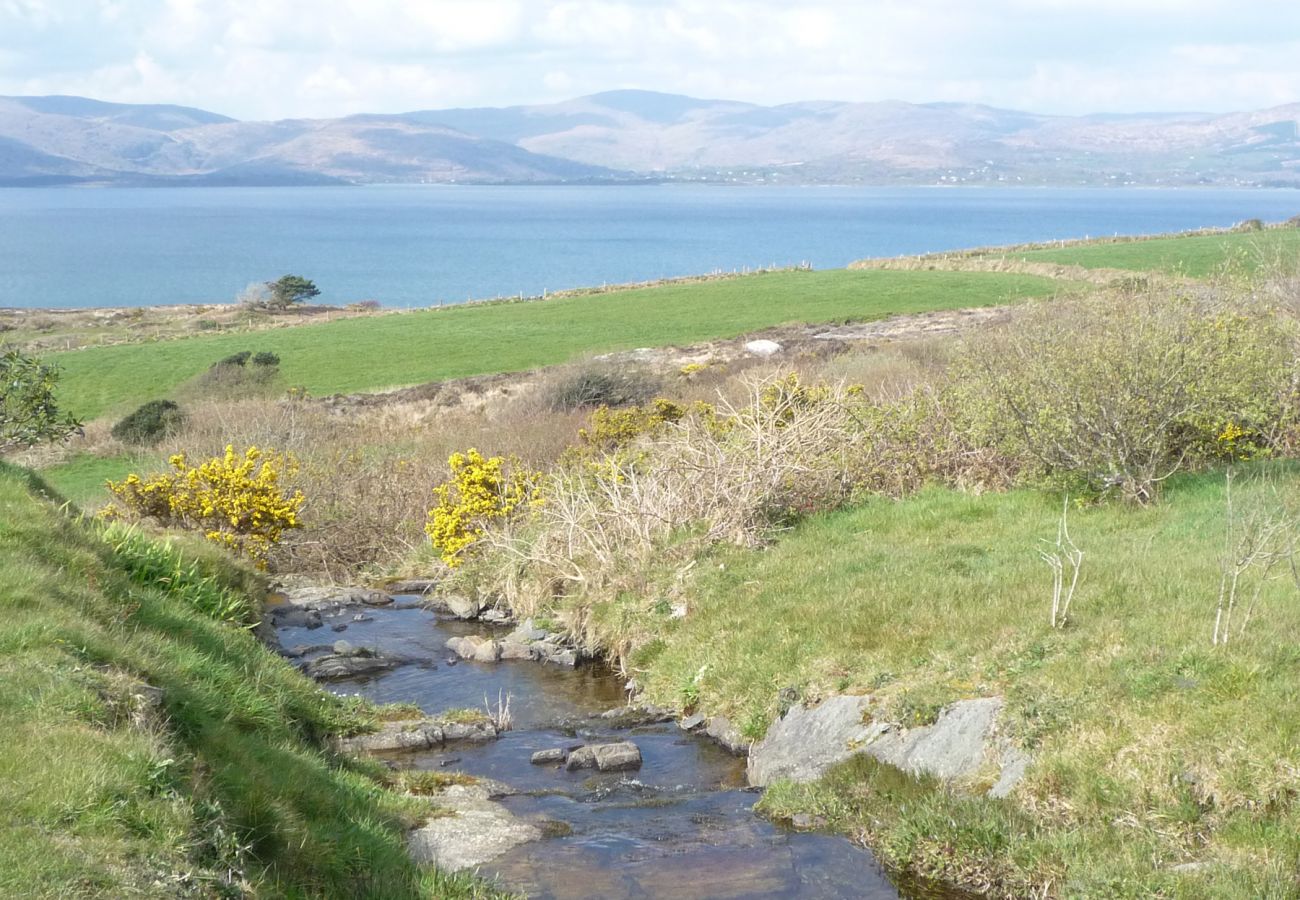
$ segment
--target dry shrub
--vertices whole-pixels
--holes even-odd
[[[559,594],[581,594],[594,601],[643,586],[648,572],[677,564],[688,565],[700,548],[722,541],[754,546],[800,513],[835,506],[851,496],[853,460],[863,434],[852,409],[860,402],[845,386],[806,388],[793,378],[750,381],[747,403],[735,404],[723,399],[715,409],[701,409],[648,435],[633,454],[622,450],[605,456],[599,462],[555,469],[540,489],[545,501],[529,521],[488,529],[485,538],[490,555],[468,571],[479,589],[502,594],[517,612],[530,615]]]

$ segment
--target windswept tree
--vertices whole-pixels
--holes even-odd
[[[58,369],[15,350],[0,353],[0,453],[32,446],[44,442],[64,439],[80,428],[80,422],[73,417],[60,411],[55,401],[53,392],[58,376]]]
[[[266,283],[266,287],[269,291],[269,296],[266,301],[266,306],[275,309],[285,309],[290,306],[319,296],[320,292],[316,285],[310,280],[296,275],[285,275],[277,280]]]

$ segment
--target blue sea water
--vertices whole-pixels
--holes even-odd
[[[1228,226],[1247,218],[1282,220],[1300,213],[1300,190],[982,188],[728,187],[666,185],[571,187],[399,186],[284,188],[0,189],[0,306],[35,307],[113,306],[232,301],[246,285],[291,273],[310,277],[322,288],[321,302],[344,303],[372,299],[389,306],[419,306],[715,271],[808,263],[817,268],[840,267],[855,259],[1018,242]]]

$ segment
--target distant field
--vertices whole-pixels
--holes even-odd
[[[466,306],[323,323],[250,334],[200,336],[161,342],[93,348],[50,355],[63,370],[60,387],[62,405],[85,419],[123,410],[146,400],[165,396],[222,357],[245,349],[273,351],[281,356],[285,383],[305,386],[314,395],[368,390],[478,374],[520,370],[567,361],[587,353],[689,343],[734,336],[784,323],[871,320],[895,314],[984,306],[1054,293],[1061,285],[1049,279],[1015,274],[833,270],[818,272],[777,272],[721,281],[675,285],[532,302]]]
[[[1101,242],[1051,249],[1020,251],[1007,254],[1008,258],[1082,266],[1086,268],[1110,268],[1140,271],[1162,271],[1194,277],[1210,276],[1230,265],[1254,269],[1272,262],[1285,255],[1293,257],[1300,252],[1300,228],[1281,228],[1258,232],[1191,235],[1120,242]]]

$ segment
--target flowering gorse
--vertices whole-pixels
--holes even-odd
[[[240,455],[228,444],[223,456],[215,457],[197,466],[191,466],[182,453],[169,458],[173,471],[146,478],[131,473],[122,482],[108,482],[108,488],[118,499],[125,510],[109,505],[103,515],[112,518],[125,512],[140,518],[152,518],[165,525],[201,531],[206,538],[251,559],[264,569],[270,549],[280,540],[285,530],[301,527],[299,512],[305,498],[300,490],[286,495],[280,479],[295,474],[298,465],[291,456],[250,446]]]
[[[481,538],[488,523],[508,519],[523,507],[541,504],[538,488],[540,473],[527,470],[500,456],[485,458],[475,448],[453,454],[449,458],[451,478],[434,488],[435,506],[430,510],[425,530],[444,563],[453,569],[460,565],[468,548]]]

